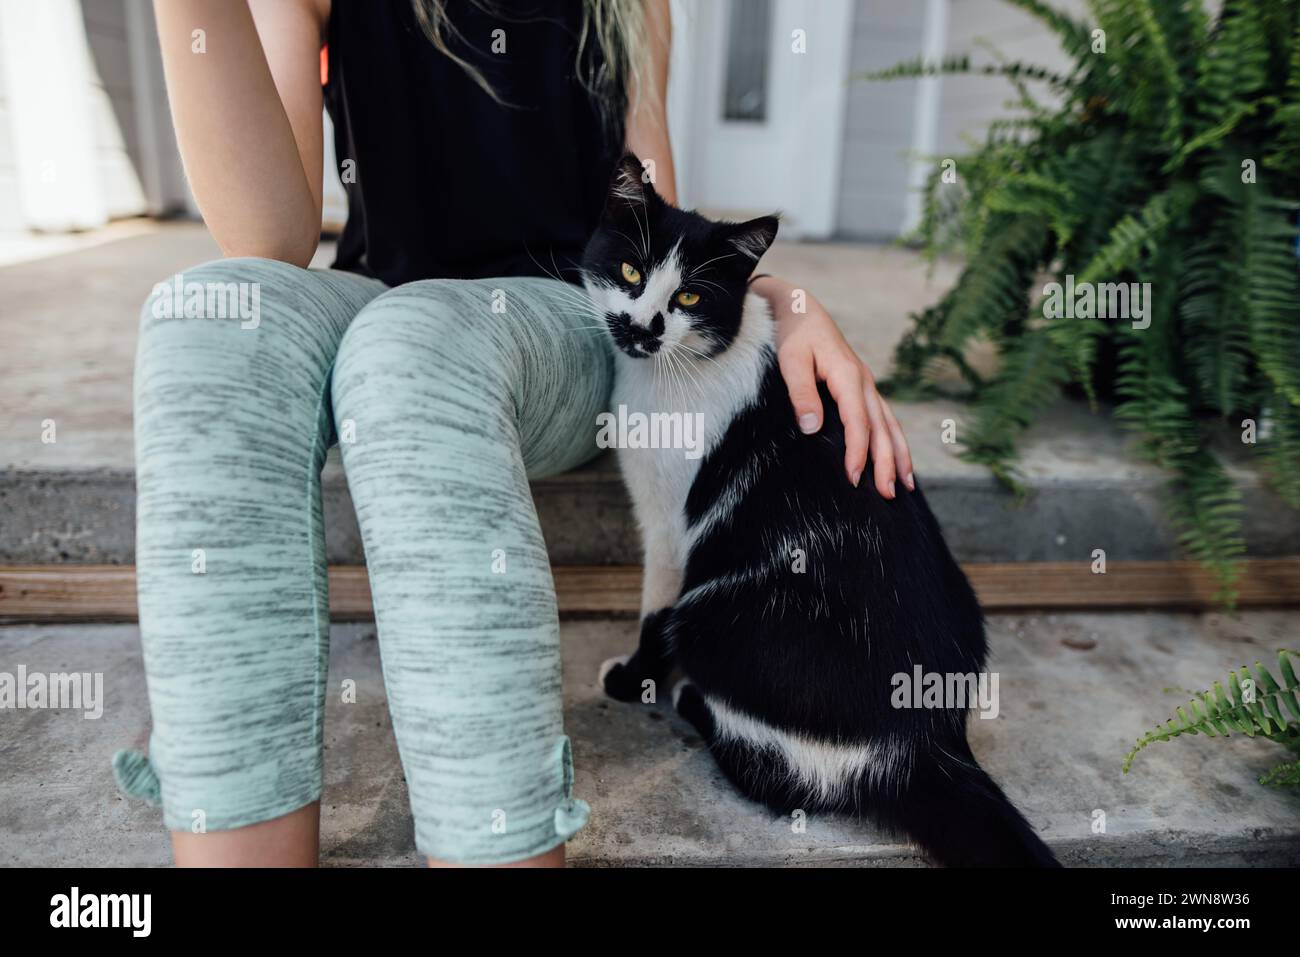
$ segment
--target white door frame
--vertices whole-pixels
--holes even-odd
[[[720,214],[738,217],[778,210],[782,212],[784,238],[827,238],[835,230],[853,12],[851,0],[774,0],[766,120],[761,123],[727,121],[722,118],[728,16],[743,8],[743,0],[710,0],[683,4],[685,23],[675,20],[673,71],[680,71],[670,93],[670,110],[686,110],[687,121],[672,123],[684,202]],[[804,52],[795,52],[796,38],[804,39]]]

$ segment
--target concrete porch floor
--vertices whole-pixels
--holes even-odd
[[[1300,613],[1254,612],[1240,616],[1147,614],[998,615],[991,618],[992,670],[1000,674],[1000,717],[971,721],[972,749],[1066,864],[1077,866],[1300,865],[1300,796],[1262,788],[1255,779],[1287,755],[1282,747],[1260,740],[1187,738],[1148,747],[1127,776],[1120,773],[1121,758],[1139,734],[1165,718],[1186,698],[1161,688],[1202,688],[1239,663],[1275,659],[1273,649],[1293,642]],[[636,625],[626,621],[567,622],[563,628],[565,712],[576,761],[575,793],[593,806],[590,823],[569,845],[571,864],[593,866],[680,865],[918,865],[911,846],[846,818],[812,816],[804,832],[741,799],[721,776],[694,731],[666,705],[624,705],[608,700],[593,685],[599,661],[632,649]],[[0,671],[23,661],[31,671],[103,671],[106,707],[99,721],[65,711],[8,711],[0,720],[0,865],[155,866],[171,860],[159,812],[116,793],[108,761],[116,748],[145,745],[150,724],[136,628],[126,625],[16,626],[0,627]],[[333,628],[325,752],[327,783],[323,804],[323,859],[329,865],[416,865],[412,826],[379,667],[379,649],[373,626],[340,625]],[[356,680],[356,704],[340,704],[341,682]],[[1098,811],[1105,814],[1105,833],[1092,831]]]

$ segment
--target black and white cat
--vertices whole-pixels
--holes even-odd
[[[628,154],[615,172],[603,219],[584,252],[583,281],[618,350],[613,405],[626,413],[702,415],[703,448],[624,448],[618,456],[644,537],[645,563],[640,646],[630,658],[606,662],[599,679],[607,694],[622,701],[639,700],[647,679],[662,687],[676,666],[685,676],[672,693],[677,711],[697,728],[726,775],[743,793],[780,813],[838,811],[862,814],[906,833],[937,861],[949,865],[1054,866],[1055,858],[972,755],[965,736],[966,707],[895,707],[897,676],[913,676],[915,666],[943,675],[978,675],[986,662],[983,613],[965,576],[951,555],[919,489],[886,501],[866,480],[854,488],[844,473],[845,435],[832,396],[822,387],[826,421],[819,432],[805,436],[797,426],[775,356],[773,323],[765,300],[748,292],[748,278],[778,231],[775,216],[724,224],[669,205],[645,182],[641,162]]]

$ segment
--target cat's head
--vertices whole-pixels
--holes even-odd
[[[618,349],[631,358],[646,359],[678,352],[682,358],[717,355],[730,345],[740,328],[748,281],[759,259],[774,240],[779,222],[774,215],[739,223],[719,222],[675,207],[663,200],[646,180],[640,159],[628,153],[616,167],[601,221],[585,249],[582,267],[584,284]]]

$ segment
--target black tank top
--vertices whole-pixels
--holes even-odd
[[[452,29],[443,30],[449,48],[479,69],[506,105],[497,104],[459,65],[437,50],[422,29],[409,0],[333,0],[328,27],[326,106],[335,128],[335,148],[349,202],[348,220],[339,241],[335,267],[375,277],[390,285],[426,278],[470,278],[555,274],[576,281],[573,267],[601,212],[610,174],[623,149],[622,99],[603,111],[584,86],[575,59],[584,4],[575,0],[497,0],[487,8],[470,0],[445,0]],[[581,71],[599,67],[598,45],[588,42]],[[505,44],[505,52],[493,52],[493,40]]]

